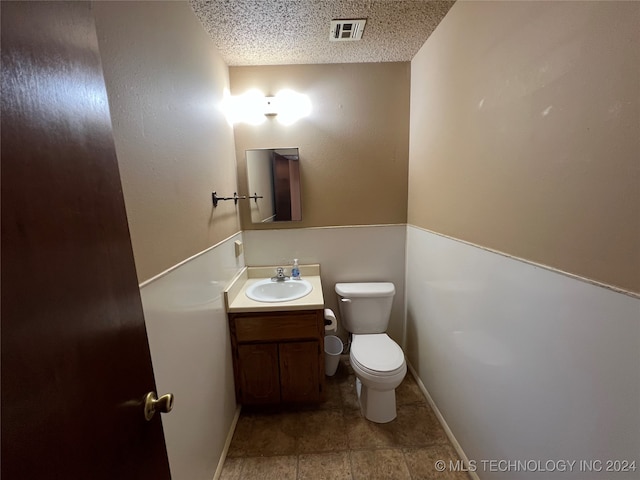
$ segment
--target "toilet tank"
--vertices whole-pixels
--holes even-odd
[[[393,283],[387,282],[370,282],[368,283],[339,283],[335,285],[335,290],[338,296],[339,309],[343,326],[347,331],[357,334],[373,334],[386,332],[388,326],[395,289]]]

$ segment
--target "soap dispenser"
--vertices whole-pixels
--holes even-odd
[[[291,272],[291,276],[293,280],[299,280],[301,279],[300,274],[298,259],[294,259],[293,267],[292,268]]]

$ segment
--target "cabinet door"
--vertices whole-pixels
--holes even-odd
[[[315,341],[304,342],[284,343],[279,344],[280,374],[281,396],[283,402],[320,402],[319,363],[319,343]]]
[[[240,385],[239,400],[242,404],[264,404],[280,402],[280,390],[278,356],[278,344],[251,344],[238,346],[238,367]]]

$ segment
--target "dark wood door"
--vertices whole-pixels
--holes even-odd
[[[238,346],[238,358],[240,377],[240,402],[247,405],[254,404],[263,404],[280,403],[280,386],[278,366],[278,345],[274,343],[265,344],[250,344]]]
[[[144,419],[142,398],[155,387],[127,222],[91,5],[86,2],[1,2],[2,77],[1,190],[2,209],[2,333],[1,344],[2,392],[2,479],[166,479],[170,478],[161,422],[158,414],[149,423]]]
[[[274,191],[275,221],[288,221],[292,220],[291,211],[291,195],[289,159],[274,152],[273,162],[274,182]]]
[[[281,395],[282,402],[301,403],[320,402],[319,361],[319,343],[315,341],[302,342],[280,343],[279,349]]]

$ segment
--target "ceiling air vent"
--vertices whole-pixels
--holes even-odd
[[[332,20],[330,30],[330,41],[356,41],[361,39],[366,22],[366,19],[357,19],[355,20]]]

